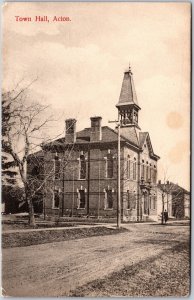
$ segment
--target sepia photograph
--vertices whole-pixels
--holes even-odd
[[[191,3],[187,2],[9,2],[2,4],[2,84],[1,107],[2,111],[1,234],[2,295],[7,297],[189,297],[191,290],[191,213],[190,209],[191,153]]]

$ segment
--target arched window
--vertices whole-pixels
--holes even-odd
[[[86,160],[84,155],[82,155],[84,154],[80,155],[80,179],[86,179]]]

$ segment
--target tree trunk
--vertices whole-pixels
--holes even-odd
[[[24,164],[19,166],[19,167],[21,178],[23,182],[25,191],[25,195],[26,203],[28,204],[29,218],[29,225],[33,227],[35,227],[36,224],[35,223],[34,210],[32,198],[29,193],[29,188],[27,180],[27,163],[26,160]]]
[[[32,199],[30,199],[28,200],[29,214],[29,225],[33,227],[35,227],[36,223],[35,222],[34,211],[33,202],[32,204]]]
[[[36,224],[35,223],[34,210],[32,198],[30,197],[28,189],[28,185],[26,184],[25,184],[25,194],[26,202],[28,205],[29,221],[29,225],[33,227],[35,227]]]

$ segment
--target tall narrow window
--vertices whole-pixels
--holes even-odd
[[[60,177],[60,160],[57,155],[56,157],[55,155],[55,169],[54,167],[55,175],[55,179],[59,179]]]
[[[153,183],[156,183],[157,177],[157,173],[156,169],[153,169]]]
[[[59,208],[60,198],[59,191],[57,190],[54,191],[53,207],[54,208]]]
[[[142,163],[141,168],[141,176],[144,180],[144,167],[145,167]]]
[[[150,173],[149,178],[152,182],[152,169],[150,165]]]
[[[149,166],[146,166],[146,181],[148,181],[149,177]]]
[[[113,207],[113,198],[112,191],[111,189],[107,189],[105,193],[105,209],[112,209]]]
[[[134,162],[133,165],[133,180],[136,180],[136,168],[137,170],[136,166],[136,162]]]
[[[127,202],[126,209],[135,209],[136,207],[136,198],[134,194],[128,190],[127,193],[127,200],[126,198]]]
[[[130,169],[131,165],[130,158],[128,155],[127,162],[127,178],[130,179]]]
[[[130,209],[131,208],[131,204],[130,193],[128,189],[127,194],[127,202],[126,209]]]
[[[113,176],[113,157],[111,153],[108,153],[107,156],[107,171],[106,169],[107,173],[106,171],[107,175],[107,178],[112,178]]]
[[[86,179],[86,160],[84,155],[80,155],[80,179]]]
[[[146,181],[146,165],[144,165],[144,178]]]
[[[83,190],[79,190],[79,193],[78,197],[79,199],[78,208],[85,208],[85,203],[86,205],[85,201],[86,203],[85,198],[85,191]]]

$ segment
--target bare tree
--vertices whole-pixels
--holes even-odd
[[[34,196],[43,186],[43,182],[35,187],[31,178],[27,176],[27,162],[29,155],[40,147],[41,143],[45,140],[45,136],[44,132],[48,129],[48,123],[53,121],[53,117],[47,113],[48,107],[30,99],[30,88],[34,81],[32,81],[21,88],[21,81],[12,91],[4,91],[2,94],[2,99],[9,107],[9,118],[6,125],[6,147],[7,151],[11,156],[18,170],[19,175],[24,187],[25,199],[28,204],[29,212],[29,224],[33,226],[35,225],[34,210],[32,200]]]

